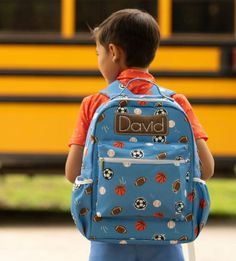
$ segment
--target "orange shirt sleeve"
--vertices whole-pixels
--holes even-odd
[[[186,113],[190,123],[192,123],[191,124],[195,138],[196,139],[203,139],[206,141],[208,140],[208,136],[199,121],[196,115],[193,110],[192,106],[191,105],[185,96],[181,94],[176,94],[171,97],[184,109],[184,110]]]
[[[87,133],[92,119],[95,112],[100,105],[108,100],[109,99],[105,96],[99,93],[93,95],[91,95],[84,98],[81,104],[79,114],[77,118],[76,125],[74,129],[73,133],[68,145],[69,147],[73,144],[84,146],[85,145]]]

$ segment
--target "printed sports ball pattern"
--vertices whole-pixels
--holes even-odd
[[[146,209],[147,213],[141,213],[145,216],[153,216],[156,211],[157,206],[162,212],[166,212],[165,217],[172,218],[184,219],[184,213],[176,210],[178,204],[186,205],[187,196],[187,192],[183,191],[181,184],[184,184],[188,182],[185,174],[180,176],[180,171],[187,174],[189,167],[189,163],[179,163],[181,159],[190,157],[186,144],[164,145],[160,145],[156,148],[147,143],[143,149],[127,149],[128,145],[125,145],[121,148],[116,148],[114,143],[98,146],[99,150],[99,155],[104,160],[101,162],[100,177],[98,183],[97,210],[103,216],[109,215],[112,204],[120,205],[123,209],[122,214],[125,216],[140,215],[140,213],[134,210],[142,210]],[[165,152],[166,158],[163,160],[158,160],[156,156],[160,154],[158,150],[162,151],[164,148],[170,151]],[[173,160],[175,163],[167,164],[158,164],[166,160]],[[185,207],[185,212],[191,212],[193,209]],[[152,160],[153,164],[147,164],[146,160]],[[178,154],[173,153],[178,147]],[[168,192],[170,197],[166,197],[166,193],[162,192]],[[172,200],[172,208],[168,208],[171,204]],[[133,158],[138,161],[132,162]],[[110,157],[107,155],[115,155]],[[114,153],[110,154],[111,150]],[[111,197],[114,200],[110,201]],[[156,205],[159,201],[159,206]],[[177,215],[177,213],[182,215]]]
[[[188,242],[195,239],[207,221],[209,210],[209,197],[207,188],[204,183],[194,179],[200,177],[199,164],[191,128],[186,117],[177,104],[166,99],[157,101],[116,99],[100,107],[93,118],[86,142],[81,175],[77,180],[72,196],[71,210],[74,221],[81,233],[89,239],[94,240],[124,244],[174,244]],[[121,135],[114,132],[114,117],[116,113],[143,115],[166,115],[168,119],[168,135],[151,136],[137,135]],[[86,184],[86,180],[92,180],[93,184]]]

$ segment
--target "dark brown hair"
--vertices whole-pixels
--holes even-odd
[[[136,9],[124,9],[114,13],[101,23],[98,27],[94,29],[93,33],[96,40],[107,49],[109,44],[112,43],[120,47],[124,51],[126,59],[126,67],[140,67],[144,68],[148,66],[154,58],[155,54],[160,42],[160,34],[159,27],[157,23],[153,17],[149,14],[143,11]]]

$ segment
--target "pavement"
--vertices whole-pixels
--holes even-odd
[[[0,261],[48,261],[87,261],[89,252],[89,241],[81,236],[73,224],[67,224],[66,223],[53,225],[49,224],[38,225],[30,224],[0,224]],[[196,255],[196,261],[236,261],[236,221],[209,222],[200,235],[198,239],[194,243]],[[188,255],[188,249],[186,243],[183,246],[185,256],[187,261],[189,260]],[[107,261],[111,260],[103,260]]]

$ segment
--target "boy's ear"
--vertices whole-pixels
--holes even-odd
[[[114,63],[119,61],[122,57],[123,53],[122,49],[116,45],[111,43],[108,47],[109,47],[109,51],[112,56],[112,60]]]

